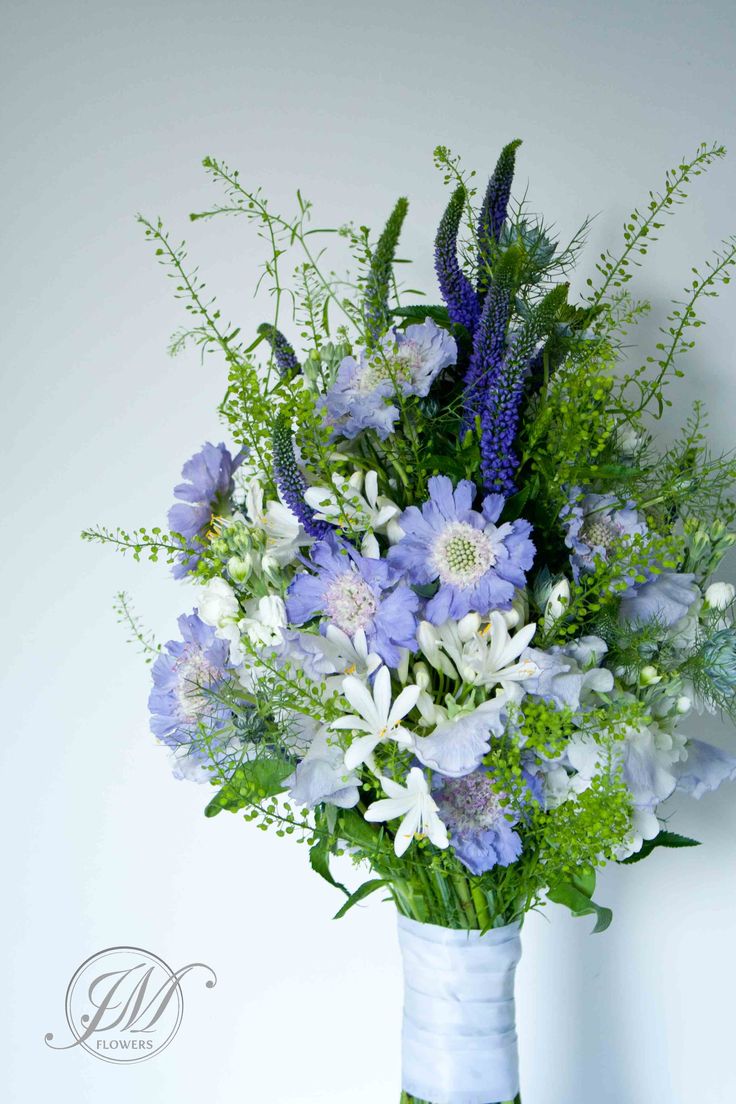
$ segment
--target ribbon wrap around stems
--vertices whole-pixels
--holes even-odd
[[[515,1023],[514,980],[516,967],[521,955],[520,924],[515,923],[483,933],[474,930],[454,929],[418,922],[399,914],[398,922],[405,981],[402,1038],[402,1088],[410,1095],[433,1104],[490,1104],[513,1100],[519,1090],[518,1050]]]

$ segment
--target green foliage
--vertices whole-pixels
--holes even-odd
[[[370,259],[370,266],[366,282],[364,306],[369,342],[377,342],[386,331],[390,320],[389,299],[393,277],[393,264],[401,230],[408,208],[408,200],[402,196],[397,202],[378,241]]]
[[[81,532],[81,539],[85,541],[110,545],[122,554],[132,553],[134,560],[138,561],[143,557],[147,557],[152,563],[161,560],[168,564],[174,563],[184,551],[192,551],[189,543],[179,534],[166,532],[159,527],[148,528],[143,527],[130,531],[120,528],[110,529],[104,526],[96,526]]]
[[[648,857],[656,848],[661,847],[672,849],[687,848],[701,846],[699,841],[662,829],[652,840],[645,840],[640,850],[622,861],[626,864],[636,863]]]
[[[143,627],[141,620],[135,611],[129,595],[124,591],[120,591],[116,596],[113,606],[118,622],[123,625],[129,634],[126,642],[135,644],[142,655],[147,664],[152,663],[161,651],[161,646],[156,640],[154,634]]]
[[[578,917],[589,915],[596,915],[596,922],[593,932],[598,933],[605,931],[610,925],[614,914],[610,909],[599,905],[593,901],[592,896],[595,889],[595,872],[589,868],[579,875],[573,875],[569,881],[556,883],[547,890],[547,897],[550,901],[563,905],[569,909],[573,916]]]
[[[207,817],[215,816],[224,809],[230,812],[236,812],[248,805],[273,796],[283,791],[285,778],[293,771],[293,763],[278,759],[261,758],[240,763],[226,784],[220,788],[217,794],[206,806],[205,813]]]

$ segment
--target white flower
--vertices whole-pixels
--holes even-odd
[[[732,603],[736,595],[736,588],[733,584],[726,582],[716,582],[709,585],[705,592],[705,602],[712,609],[719,611],[725,611]]]
[[[197,608],[200,619],[206,624],[216,629],[223,627],[226,623],[230,623],[240,618],[240,606],[236,595],[233,589],[225,579],[217,577],[210,580],[200,588],[197,597]]]
[[[287,626],[287,619],[284,601],[278,596],[271,595],[260,598],[257,602],[253,599],[246,607],[246,615],[240,623],[240,628],[255,646],[278,646],[283,640],[282,630]]]
[[[563,616],[570,602],[571,592],[570,584],[566,578],[562,578],[552,587],[547,600],[544,613],[544,628],[548,629]]]
[[[390,498],[378,495],[378,477],[375,471],[366,472],[364,479],[362,472],[356,471],[348,480],[336,473],[332,477],[333,487],[315,486],[308,488],[305,494],[305,501],[314,511],[317,519],[364,533],[361,551],[368,557],[377,558],[380,553],[374,533],[385,533],[393,544],[402,535],[396,522],[401,510]]]
[[[325,654],[334,662],[336,669],[346,675],[357,675],[362,678],[368,678],[381,664],[381,659],[378,654],[370,652],[364,629],[358,629],[352,638],[346,633],[335,625],[329,624],[326,629],[324,637],[319,638]]]
[[[365,811],[365,819],[372,822],[385,822],[399,817],[403,818],[395,834],[394,847],[397,856],[402,856],[416,836],[426,836],[437,848],[445,849],[449,843],[446,827],[438,815],[438,807],[431,795],[427,781],[422,771],[415,767],[408,772],[406,786],[386,778],[381,778],[381,784],[388,797],[372,803]]]
[[[464,668],[460,675],[466,680],[489,688],[497,684],[505,690],[510,690],[512,685],[538,675],[538,667],[530,657],[516,662],[521,654],[525,651],[536,631],[536,624],[524,625],[512,637],[502,614],[494,611],[490,616],[489,623],[464,649]]]
[[[365,733],[352,741],[345,754],[345,766],[352,771],[364,761],[383,740],[393,739],[403,747],[411,747],[414,738],[413,734],[398,723],[415,707],[419,693],[419,687],[413,684],[403,688],[393,705],[391,699],[391,681],[389,669],[383,665],[376,674],[372,691],[357,677],[349,676],[342,682],[343,693],[356,712],[339,718],[330,724],[333,729],[345,729]]]
[[[305,531],[297,518],[286,504],[279,500],[270,500],[264,505],[263,488],[256,479],[249,484],[245,493],[245,503],[248,516],[251,524],[261,529],[265,536],[265,552],[262,562],[264,570],[272,569],[274,565],[282,567],[293,561],[301,548],[311,544],[314,540]]]

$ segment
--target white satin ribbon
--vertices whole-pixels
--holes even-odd
[[[521,955],[520,924],[516,923],[484,933],[420,923],[399,915],[398,921],[405,980],[402,1040],[402,1087],[407,1093],[432,1104],[492,1104],[513,1100],[519,1090],[518,1052],[515,1025],[514,984],[515,969]]]

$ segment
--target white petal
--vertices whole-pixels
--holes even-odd
[[[373,696],[375,703],[374,707],[375,713],[379,720],[378,728],[386,724],[391,706],[391,689],[390,672],[386,666],[382,666],[377,673],[374,680],[373,691]]]
[[[332,729],[349,730],[374,733],[375,727],[368,720],[352,713],[351,715],[344,715],[331,722],[329,727]]]
[[[397,856],[400,857],[406,852],[420,826],[421,820],[421,810],[419,804],[415,804],[407,813],[400,825],[396,833],[394,844],[394,849]]]
[[[386,713],[377,709],[376,703],[368,688],[361,680],[354,676],[349,676],[343,680],[343,693],[355,710],[371,723],[376,730],[381,728],[385,720]],[[389,681],[389,686],[388,690],[390,703],[390,677],[387,668],[382,668]],[[381,674],[380,671],[376,679],[376,684]]]
[[[364,818],[371,822],[379,822],[392,820],[405,815],[415,804],[414,798],[405,796],[401,798],[393,798],[381,799],[371,804],[364,813]]]
[[[377,474],[373,469],[365,474],[364,491],[365,497],[370,505],[375,508],[378,486]]]
[[[390,710],[387,720],[387,727],[392,728],[412,710],[415,706],[420,693],[420,688],[416,685],[412,684],[403,688]]]
[[[380,737],[372,733],[356,738],[350,745],[345,754],[345,765],[348,770],[352,770],[356,768],[365,761],[366,757],[371,754],[380,741]]]

